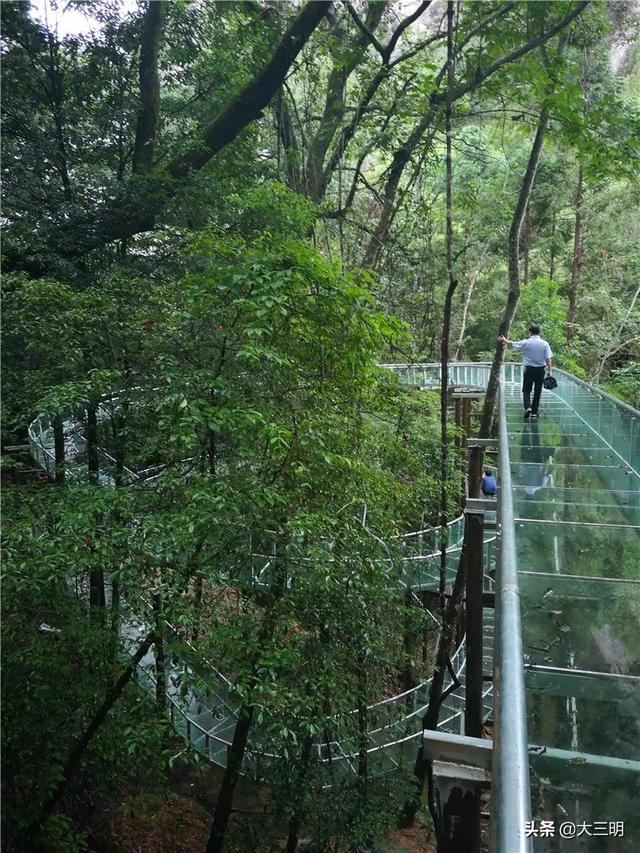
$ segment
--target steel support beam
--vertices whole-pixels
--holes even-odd
[[[438,730],[425,730],[423,736],[423,752],[426,757],[435,762],[443,762],[456,765],[463,765],[482,769],[487,771],[491,769],[493,743],[490,739],[471,737],[464,735],[458,735]]]
[[[468,437],[466,441],[466,447],[482,447],[486,450],[498,450],[498,441],[494,438],[484,438]]]
[[[467,438],[471,435],[471,399],[468,397],[463,397],[462,402],[462,413],[464,433]]]
[[[493,512],[497,512],[497,502],[496,498],[482,497],[484,498],[468,498],[465,507],[465,513],[478,512],[483,513],[488,511]]]
[[[625,759],[612,756],[593,754],[534,745],[529,745],[529,752],[532,763],[539,771],[544,768],[544,772],[561,771],[562,781],[570,782],[582,785],[588,784],[585,778],[585,769],[587,768],[605,778],[629,774],[636,778],[640,775],[640,761]]]

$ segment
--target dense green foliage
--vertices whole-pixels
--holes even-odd
[[[280,754],[255,770],[268,785],[280,837],[295,851],[300,833],[317,850],[368,850],[394,826],[407,780],[377,777],[365,758],[370,706],[430,676],[433,615],[403,592],[398,536],[455,514],[463,464],[456,430],[450,428],[448,504],[440,507],[439,399],[401,385],[378,363],[439,359],[446,288],[444,106],[450,96],[453,128],[453,269],[457,280],[450,337],[452,361],[490,358],[507,288],[507,236],[540,111],[549,109],[549,127],[521,238],[521,295],[512,338],[539,321],[560,365],[640,406],[640,243],[638,22],[627,4],[456,3],[453,85],[447,90],[444,8],[437,4],[328,4],[322,19],[309,24],[307,6],[273,2],[128,4],[102,0],[77,34],[62,27],[83,4],[70,4],[45,26],[27,2],[3,2],[4,355],[3,446],[26,442],[28,426],[41,414],[66,428],[67,450],[80,434],[79,453],[56,483],[41,483],[12,457],[5,468],[3,750],[4,831],[7,849],[90,849],[95,819],[112,797],[125,801],[166,790],[168,766],[181,750],[170,737],[161,682],[155,697],[129,682],[77,763],[55,808],[48,803],[65,777],[64,764],[111,690],[147,628],[154,631],[156,655],[189,660],[176,689],[206,695],[229,679],[248,735],[239,753]],[[315,746],[336,739],[360,759],[328,792]],[[227,849],[252,849],[238,821],[231,823]],[[137,612],[146,629],[123,642],[121,627]],[[235,793],[232,766],[222,783]]]

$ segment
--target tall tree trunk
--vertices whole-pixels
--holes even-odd
[[[526,209],[533,188],[549,118],[549,107],[546,102],[542,107],[534,140],[520,189],[508,236],[508,274],[509,284],[505,306],[499,328],[499,334],[508,336],[516,311],[520,294],[520,269],[519,265],[521,232]],[[483,407],[479,434],[480,438],[490,437],[501,368],[504,360],[504,347],[497,343],[495,351]],[[469,483],[469,487],[474,489],[474,496],[478,493],[480,469],[473,471],[474,481]],[[482,454],[477,454],[480,458],[480,468],[482,464]]]
[[[116,487],[121,487],[124,482],[126,449],[126,427],[129,404],[127,400],[123,400],[121,404],[121,411],[115,413],[112,420],[112,428],[115,450],[114,449],[115,462],[114,483]]]
[[[324,198],[326,191],[326,181],[324,167],[327,152],[343,119],[346,107],[345,100],[347,82],[353,71],[364,59],[369,41],[361,31],[356,38],[344,44],[345,37],[341,27],[336,23],[333,33],[338,45],[335,51],[334,63],[329,75],[323,113],[317,130],[310,144],[307,166],[308,193],[313,200],[320,201]],[[388,4],[386,0],[379,2],[368,2],[365,26],[371,33],[375,31]]]
[[[97,422],[97,405],[91,402],[87,408],[87,454],[88,478],[90,483],[97,486],[99,482],[99,468]],[[90,608],[93,613],[97,607],[101,612],[105,606],[105,596],[104,573],[103,568],[95,568],[90,571]]]
[[[549,274],[549,279],[553,282],[555,275],[555,245],[557,221],[557,212],[554,204],[551,221],[551,246],[550,251]]]
[[[129,405],[128,400],[122,399],[120,411],[115,412],[112,419],[112,430],[114,442],[115,469],[114,484],[116,488],[121,488],[124,483],[124,475],[126,451],[126,424]],[[117,653],[117,641],[120,629],[120,603],[121,597],[120,580],[117,574],[111,574],[111,630],[115,642],[114,647]],[[123,523],[118,512],[117,523]]]
[[[578,171],[578,176],[574,202],[575,207],[574,236],[569,293],[569,301],[566,331],[567,342],[574,340],[576,329],[576,313],[583,256],[582,243],[582,211],[583,189],[583,167],[580,163]]]
[[[298,770],[295,780],[295,787],[293,796],[294,802],[293,813],[289,822],[288,833],[285,853],[293,853],[297,850],[300,830],[303,816],[304,788],[312,753],[313,741],[311,736],[307,735],[304,739],[301,752]]]
[[[363,267],[374,268],[387,239],[396,209],[396,200],[404,170],[425,133],[432,122],[435,114],[435,108],[430,107],[425,113],[404,144],[397,149],[393,157],[385,186],[382,206],[378,222],[367,246],[362,263]],[[429,146],[436,130],[432,130],[425,146]]]
[[[150,172],[153,162],[154,147],[159,123],[160,103],[160,82],[158,68],[158,56],[165,3],[161,0],[149,0],[144,17],[140,51],[139,76],[139,105],[132,163],[134,173],[142,174]]]
[[[483,263],[489,248],[491,241],[489,238],[485,243],[481,257],[476,268],[471,276],[464,300],[463,307],[460,330],[458,337],[454,359],[456,361],[460,360],[463,349],[469,310],[472,297],[477,281],[483,268]]]
[[[304,185],[303,175],[301,165],[302,153],[298,144],[291,114],[284,92],[281,91],[274,103],[274,115],[279,144],[279,148],[282,152],[282,157],[284,161],[284,170],[288,185],[296,192],[301,192]]]
[[[228,751],[227,765],[217,799],[214,818],[209,839],[206,849],[206,853],[222,853],[229,820],[231,815],[234,793],[239,778],[243,760],[245,755],[254,712],[253,706],[243,705],[240,710],[239,717],[235,729],[232,743]]]
[[[60,415],[55,415],[52,420],[54,440],[55,478],[55,482],[60,485],[64,484],[65,480],[65,447],[63,417]]]
[[[207,846],[206,853],[219,853],[223,850],[233,803],[234,794],[241,771],[254,715],[254,706],[245,702],[240,708],[232,742],[228,751],[226,768],[216,802],[214,817]],[[277,578],[271,581],[272,600],[264,614],[262,626],[258,635],[257,650],[261,651],[273,631],[273,606],[283,588]],[[257,662],[257,655],[251,662],[254,673]]]
[[[97,408],[96,404],[92,403],[87,406],[87,433],[86,437],[87,447],[87,456],[88,476],[89,482],[93,485],[98,485],[99,481],[99,468],[98,445],[97,422]]]
[[[448,79],[445,116],[446,160],[446,262],[448,285],[445,297],[440,352],[441,376],[440,418],[441,424],[440,514],[440,523],[441,533],[439,593],[441,618],[444,619],[446,606],[445,596],[447,547],[449,457],[448,436],[448,405],[449,401],[448,374],[451,316],[453,296],[458,284],[453,272],[453,225],[452,135],[451,130],[452,106],[451,95],[454,83],[453,34],[454,24],[454,3],[450,0],[447,4],[447,57]]]
[[[25,833],[26,839],[33,843],[27,845],[27,849],[39,849],[34,843],[37,839],[39,832],[67,792],[79,767],[82,758],[93,738],[100,729],[112,707],[120,697],[140,662],[154,642],[154,636],[151,632],[142,643],[120,676],[108,691],[101,705],[88,727],[72,749],[64,766],[61,778],[54,790],[44,804],[37,819]]]
[[[413,657],[415,650],[415,631],[411,628],[411,624],[413,612],[413,597],[410,586],[408,587],[405,594],[405,611],[406,617],[404,621],[403,632],[403,654],[404,658],[402,679],[403,687],[403,691],[408,691],[414,688],[417,683],[413,661]]]
[[[523,255],[523,283],[526,288],[529,281],[530,273],[530,256],[531,234],[531,220],[529,204],[528,203],[525,211],[524,226]]]
[[[441,396],[440,407],[441,429],[440,512],[440,553],[439,596],[441,632],[437,658],[429,694],[429,704],[423,720],[423,728],[436,728],[443,696],[444,673],[450,662],[450,649],[456,617],[450,612],[445,598],[448,536],[448,494],[449,464],[448,431],[448,379],[449,345],[452,302],[457,283],[453,268],[453,187],[452,164],[452,134],[451,127],[454,74],[453,40],[455,5],[451,0],[447,2],[447,67],[448,71],[445,119],[446,154],[446,261],[448,286],[445,298],[441,344]],[[429,784],[429,803],[437,838],[441,836],[439,815],[435,805],[434,784],[428,763],[422,759],[422,747],[420,747],[414,770],[415,778],[415,793],[410,805],[405,808],[405,820],[410,816],[412,822],[427,776]]]
[[[164,621],[162,611],[162,578],[160,573],[158,591],[153,594],[153,602],[155,646],[156,703],[160,709],[164,709],[166,705],[166,679],[165,660],[164,637]]]
[[[368,796],[368,781],[369,777],[368,762],[368,710],[366,702],[366,662],[364,659],[361,663],[358,674],[359,690],[360,695],[357,704],[358,738],[359,749],[358,756],[358,788],[363,801],[366,801]]]
[[[529,202],[534,184],[550,112],[549,104],[546,100],[542,106],[535,136],[513,216],[508,238],[508,267],[509,285],[505,307],[499,329],[499,334],[508,336],[516,311],[520,293],[520,278],[519,263],[520,239],[524,215]],[[479,433],[479,437],[486,438],[490,436],[492,427],[500,373],[504,358],[504,348],[498,343],[495,351],[483,407]],[[483,458],[482,448],[472,448],[470,455],[469,472],[469,494],[476,497],[479,493]],[[564,51],[570,33],[565,29],[560,39],[558,50],[561,55]],[[580,3],[573,11],[573,17],[578,16],[587,4]]]
[[[55,133],[56,148],[55,161],[63,188],[65,200],[71,202],[73,197],[68,165],[67,147],[64,119],[64,100],[63,77],[60,69],[59,58],[59,45],[55,36],[51,33],[47,33],[47,41],[49,53],[49,66],[47,70],[50,86],[49,97]]]
[[[216,475],[216,461],[217,449],[216,434],[215,430],[210,427],[208,429],[208,444],[209,472],[211,477],[215,479]]]

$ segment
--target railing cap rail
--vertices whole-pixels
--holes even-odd
[[[564,370],[559,368],[555,368],[554,372],[561,374],[577,384],[585,388],[591,393],[598,395],[617,407],[629,413],[633,418],[640,418],[640,411],[629,404],[616,398],[599,387],[587,382]]]

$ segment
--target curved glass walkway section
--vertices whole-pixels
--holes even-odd
[[[199,753],[216,765],[226,766],[241,703],[232,683],[198,652],[172,625],[165,621],[165,643],[175,646],[178,653],[164,656],[167,706],[173,725]],[[367,707],[367,750],[369,771],[374,774],[412,768],[422,734],[422,718],[428,709],[430,677],[409,689]],[[439,582],[441,528],[429,528],[397,537],[394,546],[401,546],[403,572],[401,589],[409,589],[418,603],[420,592],[437,590]],[[348,733],[326,739],[315,744],[315,760],[325,770],[327,785],[356,773],[360,746],[357,735]],[[87,443],[84,433],[84,411],[64,417],[65,471],[70,483],[81,483],[87,480]],[[451,660],[459,683],[442,704],[439,721],[439,730],[461,734],[464,730],[465,684],[465,649],[463,640]],[[257,539],[247,534],[247,551],[250,555],[250,583],[258,587],[267,587],[277,555],[276,543],[267,531]],[[141,599],[121,602],[127,614],[122,617],[120,632],[125,646],[133,653],[153,620],[150,603]],[[43,414],[30,425],[29,436],[32,456],[52,477],[55,471],[53,426],[49,417]],[[447,543],[447,590],[451,589],[458,565],[464,531],[464,521],[462,515],[448,524]],[[253,733],[242,770],[258,778],[267,765],[279,757],[260,746],[260,732]],[[136,676],[139,684],[154,695],[156,688],[156,653],[153,646],[138,666]],[[485,588],[492,589],[496,555],[496,534],[488,532],[484,544]],[[99,484],[112,487],[115,482],[116,460],[102,448],[98,448]],[[488,613],[484,623],[485,671],[490,672],[492,667],[493,625],[492,613]],[[154,486],[154,471],[136,472],[124,469],[124,482]],[[492,713],[492,684],[487,682],[483,690],[483,717],[488,720]],[[98,422],[113,417],[113,405],[111,399],[97,408]],[[356,716],[354,711],[337,727],[345,731],[355,730]],[[89,599],[86,580],[73,585],[79,596]],[[207,694],[191,685],[198,679],[210,686]],[[444,685],[445,690],[453,683],[448,673]],[[111,596],[107,581],[107,602]]]

